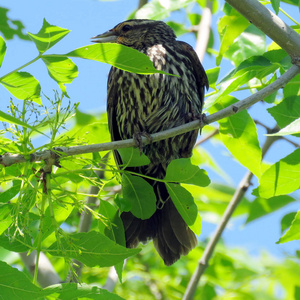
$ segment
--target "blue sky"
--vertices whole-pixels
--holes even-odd
[[[44,18],[51,24],[72,30],[68,36],[59,43],[50,49],[49,53],[62,54],[91,43],[90,38],[113,27],[118,23],[128,18],[129,14],[137,7],[138,1],[129,0],[111,1],[81,0],[59,0],[46,1],[34,0],[20,1],[2,0],[0,5],[10,9],[9,18],[22,20],[27,32],[37,33],[40,29]],[[228,246],[242,246],[247,248],[251,253],[256,254],[262,249],[266,248],[276,256],[280,256],[284,252],[292,253],[300,244],[296,242],[280,245],[274,244],[280,236],[280,220],[286,213],[297,210],[299,205],[293,204],[278,212],[243,227],[244,219],[240,219],[231,224],[223,236]],[[72,84],[67,86],[67,90],[72,102],[80,102],[79,109],[85,112],[101,112],[105,110],[106,102],[106,88],[107,74],[111,66],[93,61],[74,59],[79,68],[79,75]],[[16,38],[7,42],[7,51],[0,74],[5,74],[31,60],[37,52],[34,44]],[[226,149],[220,145],[208,143],[204,146],[213,156],[225,172],[229,173],[232,184],[236,187],[246,172],[245,168],[236,163],[229,157]],[[38,61],[24,70],[36,77],[41,83],[43,92],[49,97],[53,97],[53,90],[58,88],[55,82],[50,79],[43,63]],[[282,144],[276,143],[266,157],[269,162],[274,162],[292,152],[294,148],[286,143]],[[252,116],[258,119],[263,119],[266,125],[271,127],[275,124],[270,115],[265,112],[266,106],[259,103],[248,111]],[[0,109],[5,111],[9,103],[10,95],[4,88],[0,86]],[[206,55],[203,62],[205,69],[215,68],[215,59]],[[204,222],[203,227],[203,233],[200,239],[207,237],[212,231],[215,226]],[[234,67],[225,59],[222,63],[221,78]],[[178,38],[194,46],[195,40],[191,33]],[[299,11],[285,4],[284,9],[299,20]],[[217,40],[217,23],[219,15],[214,17],[212,24],[216,40]],[[183,21],[185,17],[180,13],[173,14],[171,20]],[[210,175],[214,181],[222,180],[219,176],[209,171]],[[247,93],[239,93],[239,99],[246,97]],[[288,24],[293,24],[288,19],[284,18]],[[218,48],[219,42],[217,41],[214,48]],[[260,127],[258,132],[265,133]]]

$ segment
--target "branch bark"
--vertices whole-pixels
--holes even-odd
[[[197,129],[201,128],[206,125],[232,115],[251,106],[257,102],[272,94],[275,91],[281,88],[295,76],[300,73],[300,67],[294,65],[289,69],[280,77],[268,86],[245,99],[231,105],[226,108],[206,117],[202,123],[198,120],[170,129],[161,132],[155,133],[151,135],[152,139],[142,137],[142,142],[143,146],[149,144],[149,143],[158,141],[172,137]],[[54,151],[61,157],[76,155],[80,154],[111,150],[123,148],[136,147],[136,143],[132,138],[127,140],[124,140],[107,143],[79,146],[67,147],[57,147],[52,150],[48,150],[32,153],[30,157],[30,161],[33,162],[46,160],[52,157]],[[23,163],[27,161],[26,157],[20,154],[14,154],[6,153],[0,156],[0,162],[4,167],[12,165],[16,163]]]

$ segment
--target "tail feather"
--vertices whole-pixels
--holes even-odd
[[[139,242],[145,242],[152,239],[155,247],[157,251],[164,261],[167,266],[172,264],[178,260],[181,255],[185,255],[196,246],[197,242],[196,236],[187,225],[175,207],[171,199],[168,199],[162,208],[157,210],[151,218],[146,220],[142,220],[135,217],[129,212],[123,212],[121,215],[125,230],[126,242],[126,246],[130,248],[138,247],[137,246]]]

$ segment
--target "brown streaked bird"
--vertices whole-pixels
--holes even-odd
[[[196,54],[190,45],[181,41],[176,41],[176,37],[172,29],[165,22],[143,19],[132,19],[119,24],[110,30],[95,37],[93,41],[100,43],[119,43],[135,49],[147,55],[156,69],[181,76],[177,77],[162,74],[142,75],[131,73],[112,67],[109,74],[107,108],[109,129],[113,141],[132,138],[146,132],[150,134],[172,128],[189,122],[201,115],[204,97],[204,89],[208,87],[208,81],[204,70]],[[164,183],[151,180],[146,180],[153,186],[157,201],[157,209],[153,216],[145,221],[133,216],[131,212],[122,212],[121,217],[125,228],[126,246],[132,248],[143,242],[153,239],[154,245],[166,265],[170,265],[179,259],[181,255],[185,255],[196,246],[197,240],[195,235],[187,225],[175,207],[168,193]],[[168,164],[174,159],[190,157],[197,138],[198,129],[190,132],[144,146],[143,151],[151,161],[149,165],[140,167],[130,167],[129,170],[152,177],[160,179],[164,178]],[[114,155],[117,164],[122,165],[121,156],[115,151]]]

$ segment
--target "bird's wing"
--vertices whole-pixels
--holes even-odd
[[[121,138],[116,119],[116,109],[118,98],[117,91],[116,80],[114,80],[114,75],[116,71],[116,68],[112,67],[109,73],[108,79],[107,90],[108,91],[107,98],[107,107],[108,125],[111,136],[111,140],[114,141],[121,140]],[[113,150],[115,160],[117,165],[121,165],[122,161],[120,155],[117,150]]]
[[[184,42],[180,41],[178,41],[178,45],[179,44],[184,55],[188,57],[192,63],[196,80],[197,87],[198,89],[198,93],[201,99],[201,104],[203,107],[204,95],[204,87],[209,88],[209,83],[204,69],[196,53],[192,47],[188,44]]]

